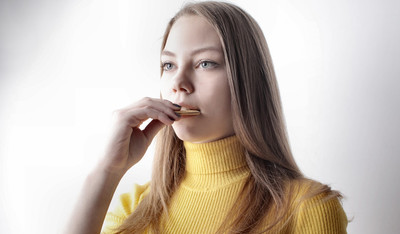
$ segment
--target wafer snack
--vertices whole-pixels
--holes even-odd
[[[195,115],[199,115],[200,113],[200,111],[196,110],[184,109],[182,108],[181,110],[177,111],[174,112],[181,115],[191,115],[189,116]]]

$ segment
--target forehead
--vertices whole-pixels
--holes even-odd
[[[190,50],[194,50],[198,49],[202,47],[215,47],[219,48],[222,53],[222,47],[219,36],[211,24],[206,21],[206,19],[200,16],[192,15],[187,15],[181,17],[175,22],[170,31],[164,50],[175,51]]]

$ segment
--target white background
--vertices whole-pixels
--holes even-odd
[[[58,233],[64,225],[86,175],[102,155],[108,135],[112,111],[146,96],[159,97],[159,49],[163,32],[168,20],[182,5],[183,1],[132,1],[78,0],[62,1],[40,0],[35,1],[0,0],[0,229],[0,233]],[[355,218],[348,226],[348,233],[398,233],[400,229],[399,195],[400,187],[398,168],[400,161],[399,90],[400,80],[399,52],[400,30],[400,2],[396,0],[326,0],[291,0],[247,1],[233,1],[250,13],[261,25],[269,44],[279,83],[292,148],[298,164],[306,175],[340,190],[345,196],[344,207],[349,218]],[[153,149],[151,148],[143,160],[128,173],[121,183],[116,194],[129,191],[133,183],[143,184],[149,180]]]

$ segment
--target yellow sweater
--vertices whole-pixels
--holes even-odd
[[[169,208],[169,219],[161,217],[161,225],[163,233],[214,233],[218,228],[235,202],[250,172],[245,160],[243,148],[235,135],[215,142],[199,144],[184,142],[186,153],[186,173],[184,179],[179,188],[173,195]],[[336,233],[346,233],[347,218],[339,201],[335,199],[323,202],[323,195],[308,199],[301,204],[299,211],[292,215],[288,214],[270,233],[317,233],[321,234]],[[141,186],[136,185],[131,193],[121,194],[120,203],[112,212],[107,213],[103,233],[112,233],[112,229],[119,226],[132,212],[149,191],[149,184]],[[300,181],[297,185],[299,191],[294,200],[305,194],[309,185]],[[268,223],[268,216],[264,222]],[[290,203],[295,204],[295,200]]]

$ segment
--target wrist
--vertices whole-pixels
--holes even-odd
[[[93,180],[100,181],[98,180],[103,181],[103,182],[111,185],[111,184],[115,184],[117,185],[122,178],[126,172],[126,170],[116,170],[112,168],[111,168],[101,161],[91,172],[88,177],[92,182]]]
[[[96,173],[100,173],[111,177],[121,177],[122,179],[123,175],[127,172],[127,169],[123,167],[119,166],[116,166],[115,163],[110,163],[110,160],[106,159],[108,158],[103,158],[103,160],[99,161],[94,170]]]

